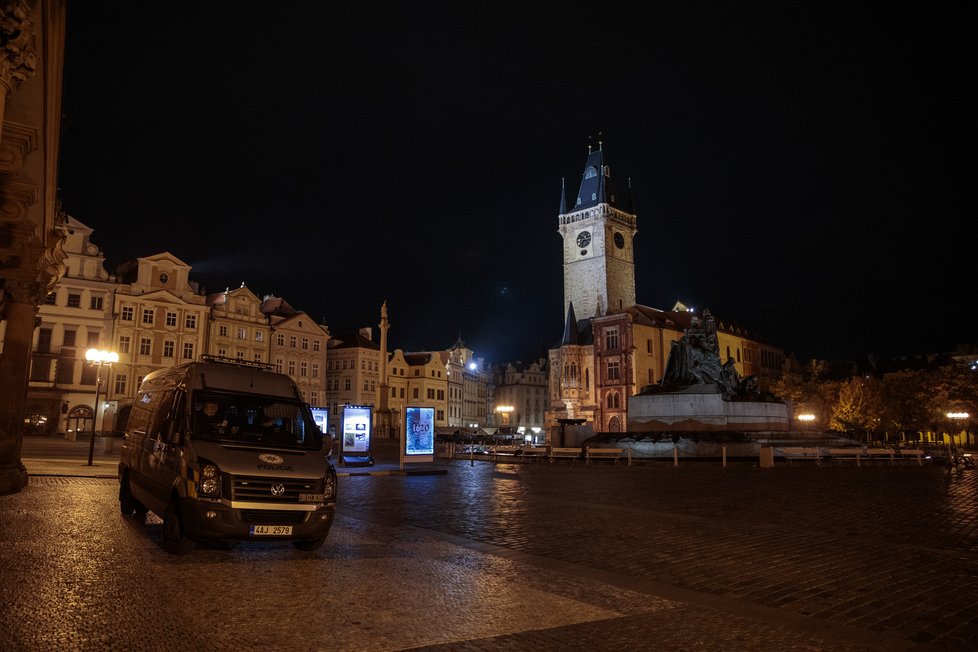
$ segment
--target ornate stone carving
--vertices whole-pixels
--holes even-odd
[[[33,28],[30,7],[24,0],[0,0],[0,83],[10,89],[14,89],[21,83],[32,76],[36,72],[38,60],[34,45]]]

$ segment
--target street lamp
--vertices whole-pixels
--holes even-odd
[[[952,423],[956,423],[960,427],[960,424],[970,416],[968,412],[959,411],[955,412],[950,412],[946,413],[946,416]],[[949,445],[953,445],[955,434],[949,433]],[[959,428],[958,435],[960,432]]]
[[[88,466],[93,466],[93,459],[95,435],[97,431],[97,426],[99,406],[99,395],[101,386],[104,381],[102,374],[102,368],[105,367],[111,368],[112,364],[118,362],[119,358],[117,353],[110,351],[104,351],[93,348],[86,351],[86,359],[91,366],[97,367],[96,387],[92,433],[90,439],[88,455]],[[103,412],[103,428],[104,426],[104,410]]]

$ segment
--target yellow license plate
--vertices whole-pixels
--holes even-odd
[[[253,525],[249,527],[251,536],[275,536],[292,535],[292,525]]]

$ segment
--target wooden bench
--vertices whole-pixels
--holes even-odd
[[[551,447],[548,456],[551,463],[556,459],[570,459],[573,461],[580,459],[582,449],[578,447]]]
[[[524,447],[521,452],[522,457],[528,460],[535,459],[542,459],[547,458],[549,454],[547,447]]]
[[[492,461],[498,461],[499,457],[514,457],[519,453],[520,449],[518,446],[496,446],[491,449]]]
[[[823,456],[821,449],[817,447],[785,447],[783,448],[775,448],[775,453],[778,454],[786,460],[790,467],[792,460],[808,460],[813,461],[819,465]]]
[[[922,466],[924,456],[925,452],[921,449],[901,449],[899,452],[899,457],[896,459],[911,460],[915,460],[918,466]]]
[[[896,452],[894,449],[886,448],[870,448],[865,451],[866,457],[871,460],[888,460],[892,465],[895,459]]]
[[[860,466],[860,460],[864,457],[862,448],[852,447],[847,448],[830,448],[826,449],[826,453],[832,460],[839,461],[855,461],[857,466]]]
[[[616,465],[621,458],[623,452],[623,448],[599,448],[587,447],[586,451],[585,460],[586,464],[593,460],[604,459],[613,460]]]

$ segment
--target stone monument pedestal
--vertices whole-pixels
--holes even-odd
[[[627,430],[631,432],[670,431],[693,432],[729,431],[750,432],[788,432],[789,424],[787,407],[784,403],[746,400],[724,400],[718,389],[711,385],[694,385],[678,391],[635,395],[628,399],[628,413]]]

